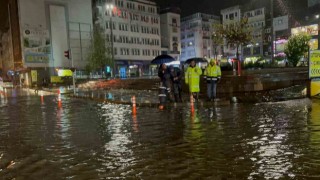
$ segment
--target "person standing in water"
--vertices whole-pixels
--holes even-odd
[[[202,70],[198,67],[197,68],[196,64],[194,60],[190,62],[190,64],[185,73],[185,83],[188,85],[189,89],[189,93],[198,101],[200,89],[200,75],[202,74]]]

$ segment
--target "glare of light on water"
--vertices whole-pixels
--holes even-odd
[[[131,135],[129,131],[125,130],[125,128],[130,122],[128,117],[125,115],[130,113],[130,106],[117,105],[111,104],[106,104],[102,106],[103,114],[103,120],[108,122],[107,130],[111,137],[110,141],[105,144],[104,146],[106,159],[101,159],[101,160],[106,168],[111,169],[119,168],[122,169],[127,167],[133,165],[135,160],[132,149],[128,148],[129,144],[133,141],[129,139]],[[112,161],[108,160],[112,156]],[[102,171],[104,170],[99,170]]]
[[[292,163],[289,157],[294,153],[289,150],[288,145],[285,145],[286,138],[287,136],[286,132],[278,132],[275,124],[270,117],[266,117],[258,119],[259,127],[258,131],[262,134],[258,137],[256,136],[247,142],[247,144],[254,147],[255,149],[250,156],[252,161],[254,165],[253,170],[249,175],[248,179],[255,179],[255,176],[261,176],[265,179],[279,179],[284,177],[292,167]],[[274,137],[270,136],[270,132],[275,132]]]

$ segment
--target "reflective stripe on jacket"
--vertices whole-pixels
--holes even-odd
[[[188,84],[189,88],[189,92],[200,92],[200,75],[202,74],[202,70],[198,67],[191,67],[189,66],[186,71],[185,74],[185,83]]]

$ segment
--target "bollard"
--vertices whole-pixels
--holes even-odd
[[[195,110],[194,107],[194,99],[192,93],[190,96],[190,100],[191,114],[193,115]]]
[[[132,98],[132,114],[135,115],[137,114],[136,107],[136,99],[134,95]]]

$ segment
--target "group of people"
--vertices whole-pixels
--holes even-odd
[[[185,84],[188,85],[190,96],[191,94],[196,101],[200,100],[199,99],[200,85],[200,76],[203,75],[206,80],[207,86],[207,101],[214,101],[216,98],[216,93],[217,83],[219,83],[221,79],[221,71],[220,66],[218,66],[216,61],[212,59],[207,66],[203,72],[201,68],[197,66],[195,61],[191,61],[190,64],[184,73],[185,77]],[[166,64],[161,64],[159,70],[158,75],[160,79],[161,83],[159,96],[160,104],[165,104],[168,100],[171,102],[182,102],[181,92],[182,92],[181,84],[182,76],[182,71],[178,68],[174,68],[173,66],[167,67]]]
[[[181,92],[182,92],[181,82],[182,76],[182,71],[178,68],[174,68],[173,66],[167,67],[167,65],[165,64],[161,64],[158,73],[158,75],[160,79],[160,90],[159,94],[160,104],[163,104],[167,102],[168,99],[171,102],[182,102]]]

